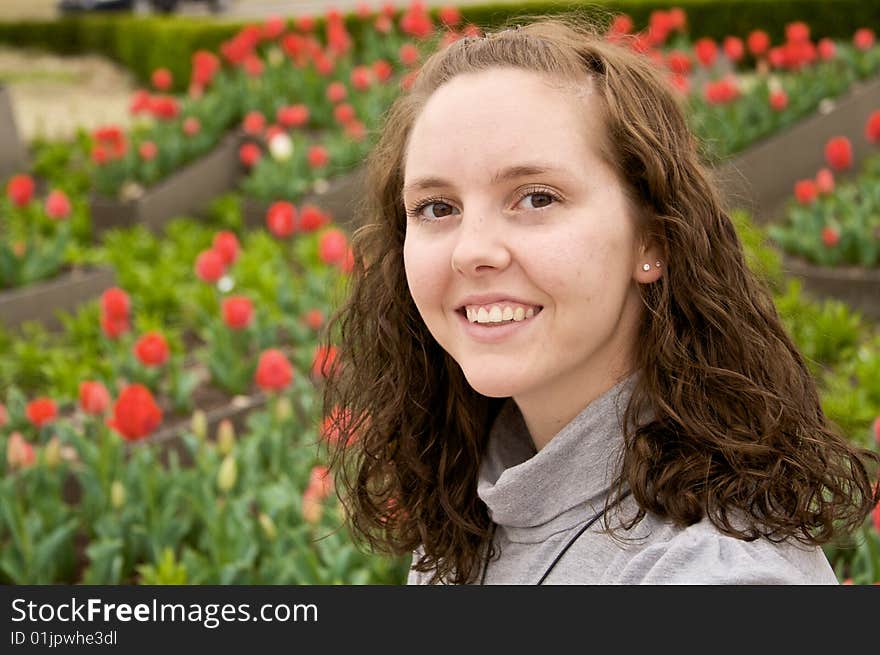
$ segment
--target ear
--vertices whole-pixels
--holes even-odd
[[[645,284],[656,282],[664,273],[667,263],[662,252],[662,249],[655,245],[640,248],[639,253],[636,259],[636,270],[633,276],[638,283]]]

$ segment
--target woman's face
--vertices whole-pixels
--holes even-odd
[[[459,75],[433,93],[414,125],[405,155],[403,201],[408,213],[404,250],[406,276],[412,297],[430,333],[461,367],[471,387],[489,397],[511,397],[536,409],[556,407],[558,417],[570,413],[561,405],[578,403],[620,374],[629,372],[641,307],[637,284],[657,279],[654,252],[641,253],[623,189],[611,170],[600,159],[598,147],[605,128],[597,114],[598,100],[589,94],[579,98],[535,74],[511,67]],[[494,304],[506,318],[505,307],[541,308],[532,317],[497,328],[469,323],[462,305],[484,306],[489,317]],[[644,262],[650,262],[652,271],[641,271]],[[468,303],[469,295],[486,296]]]

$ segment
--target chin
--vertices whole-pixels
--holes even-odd
[[[463,369],[466,379],[470,386],[477,392],[484,396],[495,398],[504,398],[513,396],[521,392],[521,385],[515,384],[509,376],[495,374],[491,376],[488,376],[478,373],[471,375]]]

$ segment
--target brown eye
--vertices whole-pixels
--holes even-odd
[[[532,191],[523,196],[520,202],[526,201],[527,199],[531,198],[531,206],[524,206],[525,209],[541,209],[546,207],[558,199],[554,194],[544,191]]]

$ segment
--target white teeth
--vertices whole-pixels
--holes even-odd
[[[502,307],[498,305],[493,305],[488,311],[485,307],[473,308],[467,307],[465,308],[468,321],[472,323],[497,323],[513,321],[519,322],[535,316],[535,308],[530,308],[527,310],[520,306],[515,309],[509,306]]]

